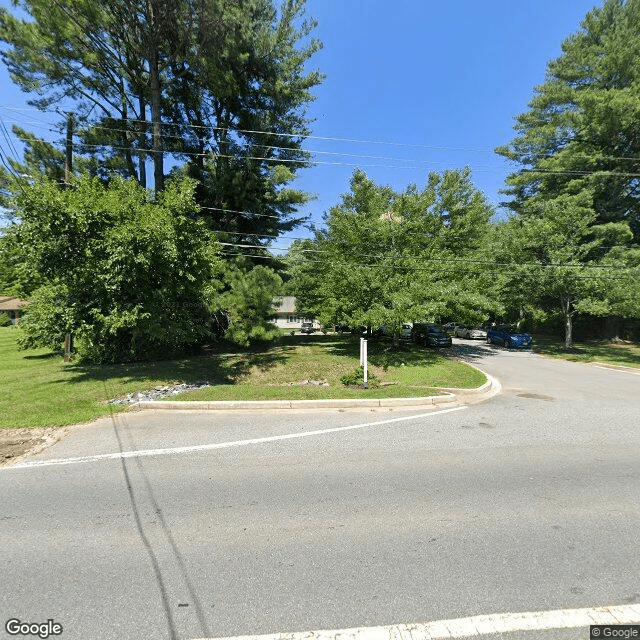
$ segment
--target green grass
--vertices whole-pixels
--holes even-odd
[[[564,350],[564,343],[555,338],[547,336],[535,335],[534,340],[534,351],[543,355],[579,362],[600,362],[631,367],[640,368],[640,344],[620,341],[616,342],[574,342],[574,349],[568,352]]]
[[[275,345],[260,352],[216,353],[170,361],[102,366],[63,363],[61,357],[44,350],[18,351],[15,341],[17,328],[3,326],[0,330],[0,382],[3,392],[0,397],[0,428],[59,426],[83,422],[127,409],[119,405],[105,405],[104,401],[130,393],[181,382],[192,383],[208,381],[214,387],[178,396],[172,399],[228,400],[411,397],[437,394],[433,387],[475,388],[484,382],[485,377],[473,368],[435,353],[415,348],[395,353],[385,351],[386,345],[371,344],[369,353],[370,371],[388,386],[377,389],[346,389],[338,380],[343,374],[352,372],[359,364],[359,341],[351,336],[318,335],[304,336],[285,336]],[[303,380],[326,380],[330,387],[319,387],[298,384]]]
[[[448,358],[435,352],[417,348],[411,345],[398,352],[391,352],[386,343],[369,343],[369,371],[383,384],[379,389],[347,389],[340,381],[341,376],[352,372],[359,366],[359,340],[350,336],[322,335],[283,336],[279,345],[262,354],[248,354],[237,358],[234,363],[243,373],[237,377],[235,386],[220,385],[180,395],[176,400],[300,399],[414,397],[438,394],[437,387],[474,388],[484,383],[486,379],[483,374],[465,364]],[[327,381],[328,387],[299,384],[304,380]]]

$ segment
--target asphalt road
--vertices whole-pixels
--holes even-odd
[[[225,413],[166,412],[121,414],[72,431],[68,437],[30,460],[43,465],[0,468],[0,637],[13,637],[4,628],[5,620],[60,623],[63,639],[196,638],[420,623],[507,612],[538,612],[640,603],[640,375],[555,360],[457,340],[459,354],[500,380],[503,392],[486,402],[431,410],[344,410]],[[587,628],[558,631],[525,631],[481,636],[488,639],[589,638]]]

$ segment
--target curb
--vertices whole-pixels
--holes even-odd
[[[617,365],[604,362],[592,361],[587,363],[589,365],[595,367],[609,369],[613,370],[622,371],[635,374],[640,376],[640,368],[630,367],[622,365]]]
[[[144,401],[131,406],[135,410],[167,410],[216,411],[259,410],[308,409],[373,408],[421,407],[455,403],[462,397],[471,396],[473,403],[488,399],[501,392],[501,384],[497,379],[473,365],[469,365],[481,372],[487,377],[487,381],[480,387],[469,389],[437,388],[443,395],[420,397],[365,399],[287,400],[259,401]]]
[[[132,406],[139,410],[220,410],[224,411],[241,410],[305,409],[364,408],[396,407],[411,406],[429,406],[455,402],[457,398],[452,392],[445,395],[421,397],[368,399],[285,400],[263,401],[144,401]]]

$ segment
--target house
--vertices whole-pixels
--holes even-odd
[[[274,301],[274,315],[270,320],[280,328],[293,330],[300,329],[303,321],[312,322],[316,329],[320,328],[319,323],[313,318],[299,317],[296,308],[294,296],[278,296]]]
[[[17,324],[19,319],[20,310],[29,305],[29,301],[22,300],[16,297],[8,296],[0,296],[0,313],[6,313],[13,324]]]

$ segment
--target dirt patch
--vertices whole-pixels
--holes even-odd
[[[29,455],[35,454],[54,444],[66,433],[67,429],[63,428],[28,428],[6,429],[0,430],[0,466],[5,466],[16,462]]]

